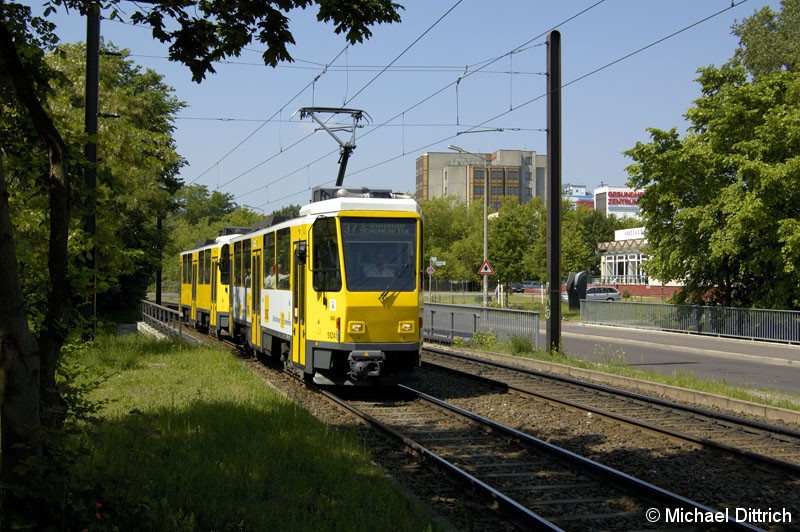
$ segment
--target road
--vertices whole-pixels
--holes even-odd
[[[800,346],[646,330],[562,322],[562,348],[567,355],[598,362],[623,362],[635,368],[669,374],[678,371],[690,372],[701,378],[727,382],[731,385],[770,389],[777,391],[800,393]],[[542,329],[540,339],[546,332]]]

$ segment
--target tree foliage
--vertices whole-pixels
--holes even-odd
[[[638,144],[626,153],[635,161],[629,168],[631,186],[644,189],[640,205],[645,218],[650,260],[646,266],[648,273],[662,280],[677,280],[685,282],[684,299],[692,302],[770,308],[800,308],[796,287],[800,279],[796,266],[797,226],[800,215],[800,192],[796,186],[800,174],[800,75],[789,72],[765,74],[749,82],[744,67],[728,65],[701,69],[700,81],[703,96],[686,115],[693,125],[689,134],[682,140],[675,131],[650,130],[652,142]]]
[[[780,71],[797,72],[800,67],[800,0],[781,0],[781,12],[775,12],[768,5],[733,27],[733,32],[740,40],[740,46],[735,52],[734,61],[745,66],[750,73],[756,77],[767,75]]]
[[[205,185],[187,185],[175,194],[177,208],[168,216],[165,225],[168,243],[163,252],[162,263],[164,267],[162,282],[170,289],[177,289],[179,278],[179,253],[195,247],[199,242],[219,236],[222,229],[226,227],[251,227],[264,216],[249,208],[240,206],[235,203],[232,195],[209,190]],[[290,206],[282,210],[290,212],[298,207]]]
[[[214,63],[230,57],[238,57],[243,49],[255,41],[267,46],[262,55],[265,65],[273,66],[293,60],[287,46],[296,42],[290,28],[289,14],[292,10],[317,7],[317,21],[332,24],[334,33],[343,34],[351,45],[372,37],[371,25],[399,22],[402,5],[386,0],[240,0],[233,2],[226,0],[206,0],[201,2],[185,0],[159,0],[135,4],[129,20],[137,24],[145,24],[152,28],[153,37],[164,43],[169,43],[169,58],[190,67],[194,81],[201,82],[208,73],[215,73]],[[83,13],[92,2],[85,0],[50,0],[51,5],[76,9]],[[113,8],[111,18],[121,18],[124,14],[117,9],[118,0],[111,0],[108,4]]]
[[[446,266],[437,269],[435,275],[439,279],[477,282],[481,280],[477,272],[483,260],[483,204],[477,201],[470,206],[453,196],[437,198],[421,202],[425,226],[423,255],[425,260],[432,255],[447,262]],[[520,205],[515,198],[506,198],[495,216],[491,216],[489,222],[488,257],[495,274],[491,279],[504,283],[529,279],[545,279],[547,270],[546,257],[546,213],[541,197]],[[562,206],[562,271],[592,271],[600,261],[596,251],[598,243],[613,240],[614,231],[640,222],[633,220],[621,220],[614,217],[607,218],[601,213],[582,208],[576,209],[566,200]]]
[[[702,96],[685,115],[692,125],[687,135],[681,139],[676,130],[650,130],[651,143],[639,143],[626,153],[635,161],[629,168],[631,186],[646,187],[640,202],[645,219],[650,259],[645,269],[659,279],[684,281],[686,287],[679,296],[688,302],[793,309],[800,308],[797,292],[800,257],[800,194],[796,186],[800,173],[800,73],[800,0],[782,0],[779,14],[765,7],[732,28],[741,43],[728,65],[699,69]]]
[[[45,62],[45,52],[54,50],[58,41],[53,23],[32,16],[29,6],[4,1],[0,3],[0,129],[0,269],[0,416],[2,420],[0,480],[0,529],[10,524],[10,514],[30,518],[26,528],[46,528],[48,518],[58,519],[58,514],[33,505],[18,488],[29,482],[19,466],[28,458],[42,453],[41,424],[58,428],[64,417],[64,405],[55,379],[61,348],[75,325],[74,301],[85,296],[86,279],[76,267],[90,244],[78,229],[85,197],[79,186],[85,164],[80,147],[90,140],[69,124],[72,111],[83,105],[78,91],[68,87],[70,62],[63,63],[66,72],[58,73]],[[294,41],[286,14],[292,9],[319,6],[318,20],[329,22],[352,43],[369,37],[372,24],[398,21],[400,6],[385,0],[345,0],[205,1],[167,0],[132,5],[131,20],[151,23],[155,37],[170,44],[170,58],[189,66],[197,83],[213,70],[212,62],[241,52],[254,39],[267,45],[264,61],[272,65],[291,58],[286,47]],[[119,258],[115,252],[128,251],[122,243],[142,246],[152,240],[141,232],[149,226],[147,203],[152,202],[155,212],[166,204],[163,191],[172,191],[179,161],[167,156],[171,149],[171,122],[153,117],[166,117],[176,102],[159,98],[159,78],[133,75],[126,81],[140,84],[114,103],[137,102],[125,110],[124,128],[108,127],[97,144],[107,149],[105,165],[97,167],[109,181],[108,189],[99,189],[98,199],[119,218],[111,221],[107,241],[121,244],[105,254],[109,265]],[[46,4],[45,17],[62,6],[84,13],[100,8],[111,10],[111,17],[119,17],[118,0],[101,3],[85,0],[52,0]],[[148,275],[148,257],[159,256],[151,250],[129,256],[135,263],[130,275]],[[129,195],[131,182],[123,178],[141,170],[149,177],[142,191]],[[33,274],[39,297],[34,306],[24,297],[24,285]],[[139,130],[151,139],[160,135],[160,141],[143,144],[134,131]],[[121,280],[108,275],[108,291]],[[42,309],[33,321],[28,312],[34,308]],[[149,178],[160,171],[160,181]],[[139,102],[146,108],[137,115]],[[35,256],[46,262],[33,264]],[[115,267],[126,267],[122,258]],[[117,235],[111,235],[117,220]]]

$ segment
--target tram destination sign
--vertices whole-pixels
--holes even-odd
[[[386,236],[409,236],[415,234],[415,221],[411,220],[404,222],[400,222],[394,221],[390,222],[342,221],[342,234],[358,237],[361,236],[365,237]]]

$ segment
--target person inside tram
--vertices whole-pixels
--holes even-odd
[[[282,273],[282,268],[281,264],[273,264],[270,269],[270,273],[265,277],[265,288],[288,288],[288,274]]]

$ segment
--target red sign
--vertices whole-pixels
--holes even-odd
[[[488,259],[487,259],[483,261],[483,262],[477,273],[480,275],[490,275],[494,274],[494,272],[488,261]]]
[[[639,198],[643,195],[643,191],[608,191],[608,205],[638,205]]]

